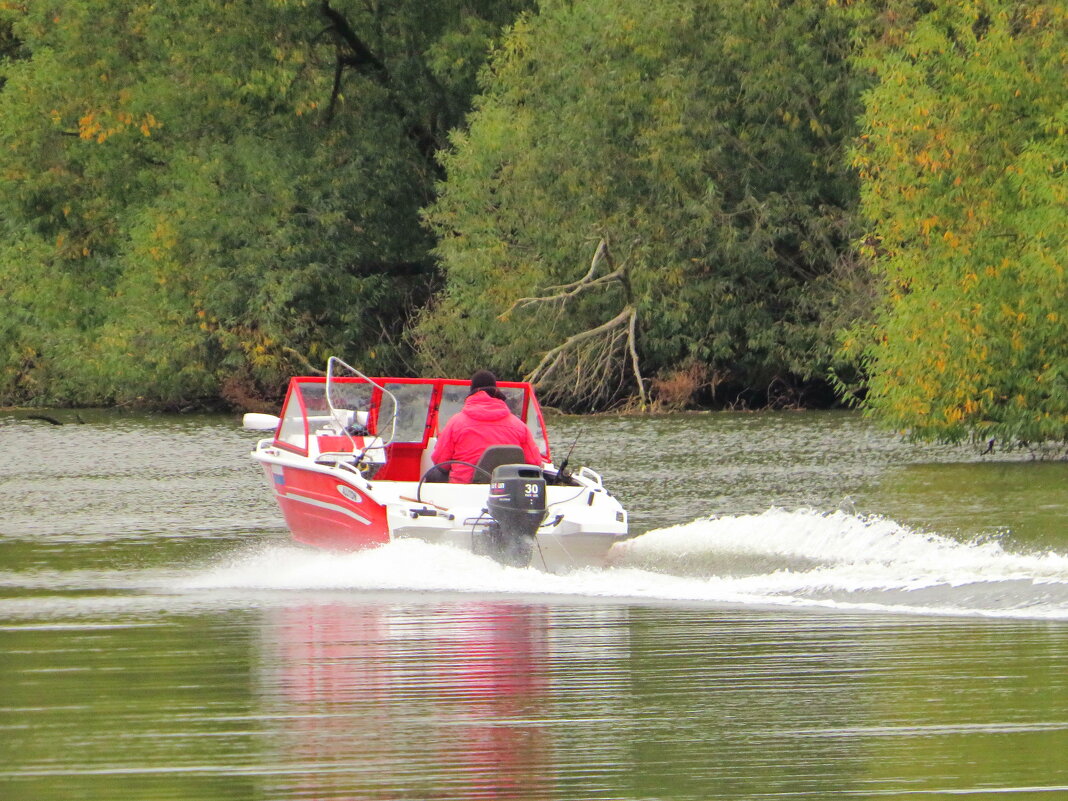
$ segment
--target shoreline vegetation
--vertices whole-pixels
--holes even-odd
[[[545,404],[572,413],[859,407],[871,418],[919,439],[1032,446],[1068,442],[1068,82],[1068,9],[1053,0],[667,0],[541,0],[361,3],[354,0],[283,0],[262,6],[194,1],[183,4],[0,1],[0,405],[33,408],[133,407],[162,410],[272,410],[289,379],[336,354],[371,374],[468,376],[478,367],[534,382]]]

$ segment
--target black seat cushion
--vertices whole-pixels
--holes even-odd
[[[484,451],[478,462],[478,468],[472,478],[472,483],[489,483],[494,468],[507,464],[526,464],[526,458],[522,448],[515,445],[496,445],[488,448]]]

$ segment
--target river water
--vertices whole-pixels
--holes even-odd
[[[450,549],[403,542],[362,554],[336,555],[293,546],[249,453],[255,439],[230,418],[58,411],[62,426],[0,413],[0,800],[15,801],[154,799],[775,799],[1068,798],[1068,463],[904,443],[848,413],[674,415],[661,417],[550,418],[550,433],[559,455],[576,441],[572,462],[594,466],[629,509],[636,533],[606,569],[558,575],[508,568]]]

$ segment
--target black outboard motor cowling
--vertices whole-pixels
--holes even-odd
[[[485,532],[486,554],[507,565],[520,567],[529,565],[533,554],[536,532],[546,517],[546,482],[541,468],[529,465],[513,464],[499,466],[493,470],[487,504],[487,508],[494,522]]]

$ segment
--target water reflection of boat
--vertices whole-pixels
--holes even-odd
[[[552,797],[550,732],[540,723],[549,697],[548,609],[496,602],[420,606],[341,602],[303,604],[266,613],[259,693],[266,707],[260,713],[280,721],[274,737],[279,750],[277,779],[270,795],[289,798],[482,798],[542,799]]]
[[[475,468],[475,484],[430,483],[426,479],[438,430],[461,409],[469,388],[467,381],[448,379],[370,378],[334,357],[330,359],[326,377],[293,377],[280,416],[246,415],[246,428],[275,429],[274,437],[259,441],[251,457],[260,462],[292,534],[300,542],[327,548],[360,549],[407,537],[463,547],[515,566],[532,565],[550,570],[602,564],[610,547],[628,536],[627,512],[603,485],[600,475],[586,467],[570,472],[553,464],[541,409],[529,383],[497,382],[512,412],[529,427],[544,459],[540,466],[524,465],[521,449],[503,446],[488,449]]]

